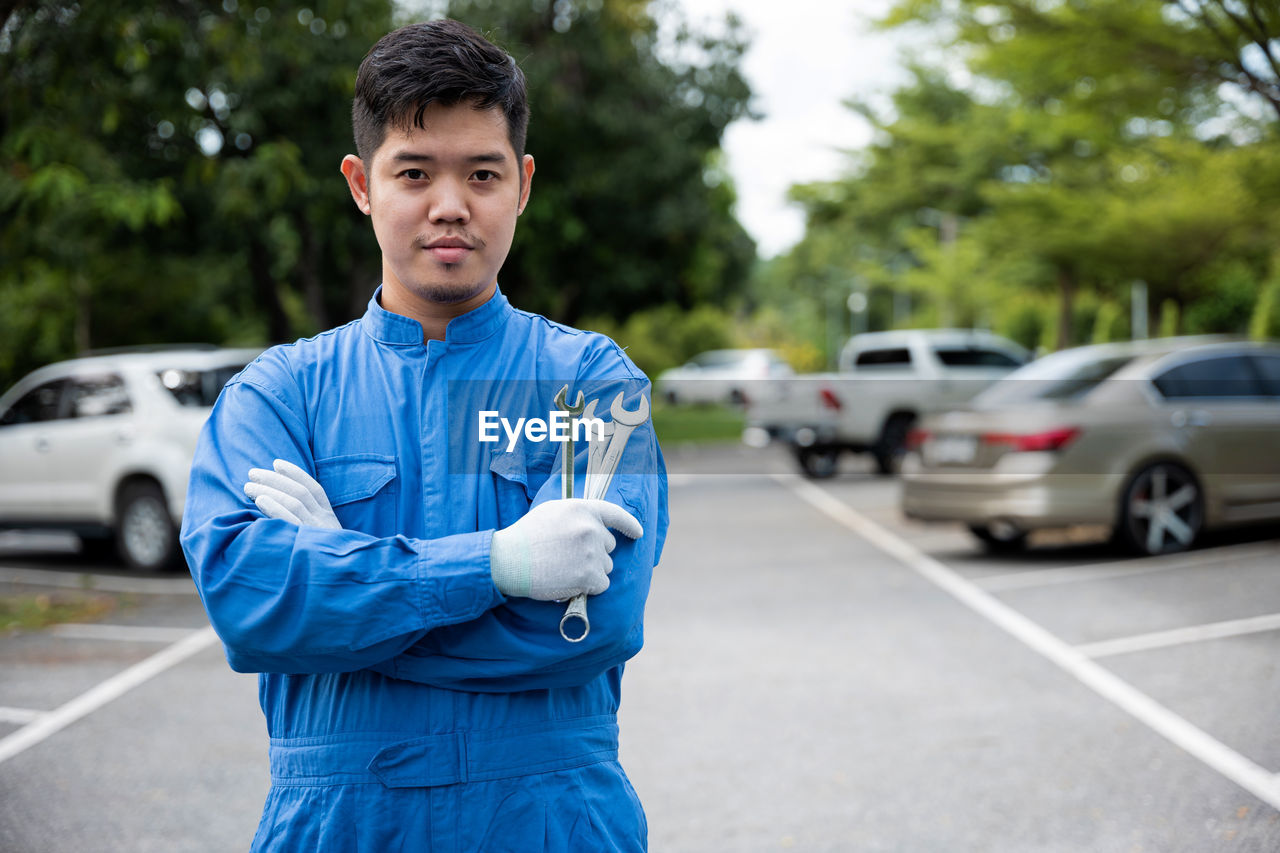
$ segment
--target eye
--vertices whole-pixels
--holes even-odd
[[[499,177],[497,173],[490,170],[479,170],[473,174],[473,178],[479,182],[489,182],[495,180]]]
[[[415,168],[411,168],[401,172],[401,176],[413,181],[425,179],[427,176],[423,170]]]

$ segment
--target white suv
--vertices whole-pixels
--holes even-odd
[[[193,346],[110,352],[48,365],[27,375],[0,398],[0,528],[57,528],[78,532],[87,551],[108,552],[112,544],[126,563],[139,570],[158,571],[179,563],[177,536],[195,444],[213,403],[225,382],[259,354],[260,349],[228,349]]]

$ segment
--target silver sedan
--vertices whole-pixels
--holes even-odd
[[[1155,554],[1187,549],[1208,528],[1280,519],[1280,345],[1201,338],[1177,338],[1076,348],[1049,355],[1007,376],[973,399],[969,409],[928,417],[911,436],[909,454],[903,465],[902,509],[910,519],[962,522],[993,551],[1023,547],[1030,530],[1088,525],[1109,526],[1116,542],[1140,553]]]

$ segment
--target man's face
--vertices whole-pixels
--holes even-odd
[[[465,103],[453,106],[429,105],[424,114],[424,127],[406,131],[388,128],[386,138],[368,164],[348,155],[341,166],[357,204],[370,217],[382,252],[384,303],[410,306],[425,312],[446,308],[469,309],[489,298],[511,245],[517,217],[527,202],[533,171],[533,158],[527,155],[518,163],[507,134],[505,119],[499,108],[478,110]]]

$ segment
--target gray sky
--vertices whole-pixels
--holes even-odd
[[[787,250],[804,234],[802,212],[786,202],[786,193],[791,184],[836,178],[848,161],[838,150],[863,147],[870,139],[869,125],[841,104],[847,97],[889,93],[900,76],[897,45],[891,36],[868,33],[867,18],[888,8],[885,0],[679,0],[690,23],[701,30],[706,22],[720,20],[728,10],[736,11],[754,37],[742,68],[756,96],[754,105],[765,117],[759,122],[739,121],[728,128],[723,145],[738,193],[738,219],[758,243],[759,254],[766,258]]]

